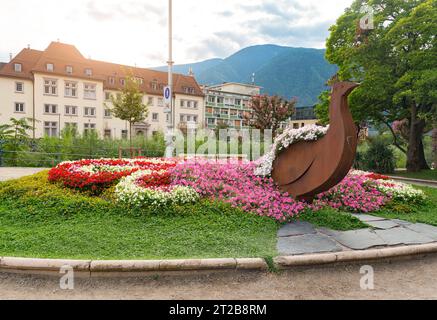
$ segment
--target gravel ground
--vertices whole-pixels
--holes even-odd
[[[259,273],[229,273],[208,275],[172,276],[114,279],[105,278],[95,279],[75,279],[75,289],[71,291],[64,291],[59,289],[59,278],[52,277],[17,275],[0,273],[0,299],[179,299],[183,300],[200,299],[228,299],[232,300],[255,299],[301,300],[308,299],[437,299],[437,256],[413,260],[398,261],[391,263],[380,263],[372,265],[375,271],[375,289],[371,291],[365,291],[360,288],[360,265],[348,265],[307,268],[300,268],[275,274]]]

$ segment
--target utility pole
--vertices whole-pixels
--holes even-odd
[[[174,150],[173,141],[174,119],[174,114],[173,91],[173,55],[172,50],[173,52],[172,43],[173,38],[172,23],[172,0],[168,1],[169,8],[169,12],[168,17],[169,21],[168,23],[169,33],[168,37],[169,42],[168,44],[169,48],[168,71],[168,86],[170,87],[171,95],[170,105],[168,106],[169,110],[168,115],[169,113],[168,131],[166,137],[166,152],[165,157],[169,158],[173,157]]]

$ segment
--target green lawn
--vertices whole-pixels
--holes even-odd
[[[396,172],[393,176],[416,179],[428,180],[437,181],[437,170],[426,170],[419,172],[415,173],[403,172]]]
[[[203,201],[197,204],[180,207],[169,208],[164,212],[141,212],[117,207],[110,202],[99,198],[93,198],[49,184],[46,180],[46,172],[18,180],[0,183],[0,256],[85,259],[161,259],[239,257],[272,257],[276,255],[276,236],[279,225],[273,220],[244,213],[225,204]]]
[[[385,209],[375,214],[376,215],[392,219],[400,219],[408,221],[415,223],[423,223],[432,225],[437,226],[437,189],[435,188],[417,187],[425,192],[429,198],[426,205],[416,208],[412,208],[411,212],[403,212],[405,208],[400,204],[398,204],[389,209]]]

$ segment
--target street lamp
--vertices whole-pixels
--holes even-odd
[[[174,65],[172,54],[172,40],[173,36],[172,31],[172,0],[169,0],[169,14],[168,19],[169,37],[168,35],[169,41],[169,45],[168,43],[169,48],[168,71],[168,85],[170,89],[171,94],[170,105],[166,106],[168,109],[169,118],[168,125],[168,131],[166,137],[166,157],[169,158],[173,157],[174,150],[173,141],[174,118],[173,101],[173,63]]]

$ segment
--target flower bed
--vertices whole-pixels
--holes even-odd
[[[310,205],[293,199],[286,193],[281,192],[270,177],[256,175],[257,162],[221,163],[210,161],[193,161],[179,162],[175,160],[149,159],[120,160],[108,159],[84,160],[73,162],[65,162],[49,171],[49,180],[53,182],[61,182],[68,187],[97,193],[115,184],[115,199],[124,205],[138,207],[161,207],[174,204],[181,205],[195,202],[203,197],[228,203],[246,212],[268,217],[284,222],[296,217],[307,210],[318,210],[327,207],[350,212],[376,212],[391,202],[400,201],[406,204],[421,204],[426,199],[423,192],[403,183],[391,181],[388,177],[363,171],[352,171],[340,184],[328,191],[317,196],[314,203]]]
[[[130,176],[135,172],[140,170],[165,171],[175,166],[177,162],[173,160],[152,159],[122,159],[124,160],[114,159],[84,160],[67,162],[62,163],[49,171],[49,181],[54,182],[62,182],[67,187],[96,192],[102,191],[105,188],[112,185],[124,177]]]

